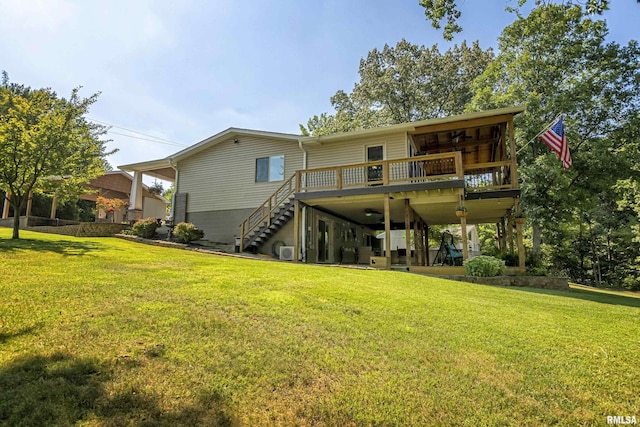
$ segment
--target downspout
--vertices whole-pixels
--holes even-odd
[[[305,204],[302,209],[302,216],[301,225],[302,231],[301,244],[302,258],[305,263],[307,262],[306,256],[307,252],[307,208]],[[307,169],[307,160],[308,152],[305,150],[301,139],[299,139],[299,148],[303,151],[303,155],[302,170]]]
[[[175,214],[175,202],[176,194],[178,191],[178,184],[179,172],[176,166],[174,166],[172,158],[169,158],[169,163],[171,168],[175,170],[174,191],[172,195],[171,208],[171,220],[173,221],[175,217],[174,212]]]

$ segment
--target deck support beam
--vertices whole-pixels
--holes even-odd
[[[299,261],[300,241],[300,203],[298,199],[294,199],[294,218],[293,216],[294,224],[293,222],[294,229],[294,257],[293,262],[296,263]]]
[[[460,219],[461,231],[462,243],[462,247],[463,261],[467,260],[469,255],[468,252],[468,244],[467,229],[467,225],[466,216],[461,216]]]
[[[384,214],[385,236],[385,250],[386,264],[388,269],[392,268],[391,267],[391,229],[390,206],[390,194],[385,192],[384,201]]]
[[[507,228],[506,232],[507,236],[508,249],[510,254],[513,255],[514,251],[513,228],[513,220],[511,216],[508,216],[507,221]]]
[[[465,210],[460,216],[461,233],[462,243],[462,247],[463,261],[466,261],[468,258],[468,246],[467,227],[467,223],[466,219],[467,213]],[[464,207],[465,199],[464,194],[465,193],[461,192],[459,198],[460,202],[460,206]]]
[[[405,198],[405,237],[406,251],[405,264],[407,267],[411,266],[411,213],[410,200]]]
[[[525,257],[525,253],[522,228],[523,224],[518,220],[516,220],[517,245],[518,247],[518,267],[521,272],[523,272],[526,270]],[[519,202],[516,198],[515,203],[515,213],[520,214],[521,212]]]

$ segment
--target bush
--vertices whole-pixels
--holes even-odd
[[[465,272],[468,276],[489,277],[497,276],[504,273],[505,267],[505,262],[494,257],[488,256],[478,256],[464,262]]]
[[[144,238],[153,238],[156,234],[156,229],[160,226],[155,218],[146,218],[136,222],[132,227],[132,233],[137,236]]]
[[[197,228],[194,224],[190,223],[185,223],[183,222],[176,225],[173,231],[173,235],[176,239],[178,241],[182,243],[188,243],[195,240],[202,239],[204,236],[204,231]]]

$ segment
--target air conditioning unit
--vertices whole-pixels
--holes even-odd
[[[279,258],[280,260],[284,260],[293,261],[294,259],[294,247],[292,246],[282,246],[280,247]]]

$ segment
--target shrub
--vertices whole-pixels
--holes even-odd
[[[155,218],[146,218],[136,222],[132,227],[132,231],[134,235],[145,238],[153,238],[156,233],[156,229],[160,226]]]
[[[494,257],[488,256],[478,256],[464,262],[465,272],[468,276],[491,277],[503,274],[505,269],[505,262]]]
[[[204,236],[204,231],[197,228],[194,224],[190,223],[185,223],[183,222],[176,225],[173,231],[173,235],[179,242],[184,243],[188,243],[195,240],[202,239]]]

